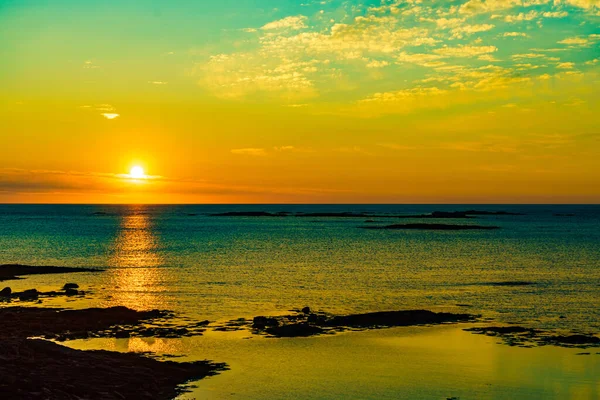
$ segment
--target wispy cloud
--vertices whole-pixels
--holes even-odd
[[[262,157],[267,155],[266,149],[262,148],[241,148],[239,149],[232,149],[230,153],[238,155],[257,156]]]

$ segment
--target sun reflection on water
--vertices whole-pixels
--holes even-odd
[[[122,217],[119,234],[115,240],[110,261],[110,287],[114,289],[110,301],[111,305],[121,305],[136,309],[145,309],[162,308],[166,306],[164,298],[161,293],[167,291],[166,278],[166,272],[163,266],[164,260],[160,252],[160,241],[154,230],[154,225],[150,216],[144,211],[143,207],[132,207],[129,213]]]

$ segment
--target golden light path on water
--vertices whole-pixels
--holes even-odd
[[[160,293],[167,291],[165,270],[160,267],[164,261],[158,250],[160,246],[159,239],[155,233],[153,224],[150,217],[142,207],[133,206],[122,218],[119,233],[114,242],[113,253],[109,261],[111,268],[107,271],[110,275],[109,279],[110,287],[115,289],[110,299],[111,305],[118,305],[140,310],[162,308],[166,306]]]

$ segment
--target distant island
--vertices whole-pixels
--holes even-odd
[[[215,217],[302,217],[325,218],[380,218],[423,219],[427,218],[436,219],[471,219],[477,216],[517,216],[525,214],[504,211],[491,211],[469,210],[467,211],[455,211],[451,212],[441,211],[435,211],[429,214],[406,215],[388,214],[375,214],[367,212],[356,213],[352,212],[322,212],[306,213],[302,212],[294,213],[282,211],[274,213],[262,211],[247,211],[216,213],[209,215]]]

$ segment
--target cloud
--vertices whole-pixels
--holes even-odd
[[[446,57],[472,57],[495,52],[499,49],[495,46],[480,46],[460,45],[456,47],[443,46],[444,47],[433,50],[433,52],[439,55]]]
[[[586,37],[582,37],[580,36],[567,38],[562,40],[556,43],[567,45],[571,48],[584,47],[588,47],[594,44],[600,40],[600,34],[591,34]]]
[[[529,36],[525,33],[521,32],[504,32],[502,36],[505,37],[527,37]]]
[[[217,97],[234,98],[239,98],[258,93],[270,93],[286,97],[290,100],[313,97],[317,94],[311,76],[321,69],[326,69],[329,63],[325,60],[294,61],[287,59],[263,57],[259,54],[245,53],[239,53],[231,55],[222,54],[211,57],[208,63],[197,66],[195,73],[204,76],[200,83],[211,89]]]
[[[97,104],[93,106],[87,105],[78,106],[81,110],[92,110],[99,111],[101,116],[109,120],[113,120],[121,116],[116,111],[115,107],[109,104]]]
[[[522,12],[516,15],[508,15],[504,17],[504,20],[509,23],[512,23],[526,21],[531,21],[536,18],[539,17],[539,13],[535,11],[532,10],[527,13]]]
[[[144,181],[148,185],[140,186],[138,181],[135,185],[127,175],[104,173],[91,173],[72,171],[30,170],[14,168],[0,168],[0,196],[13,196],[18,195],[21,200],[23,195],[33,195],[34,201],[39,201],[41,194],[59,199],[64,195],[68,195],[71,200],[76,196],[94,195],[94,199],[102,199],[110,202],[119,201],[129,195],[150,194],[188,194],[193,195],[204,194],[227,195],[262,195],[266,194],[283,195],[289,195],[288,202],[299,195],[312,197],[336,193],[346,193],[346,190],[329,188],[293,186],[289,187],[273,186],[226,184],[214,183],[202,180],[155,177]]]
[[[547,18],[563,18],[568,16],[569,14],[568,12],[564,11],[556,11],[554,12],[543,12],[542,15]]]
[[[459,13],[469,15],[494,12],[508,9],[519,6],[522,7],[527,7],[541,5],[549,3],[552,0],[468,0],[467,2],[462,4],[459,8]]]
[[[387,61],[381,60],[383,61],[377,60],[370,60],[366,65],[367,68],[382,68],[390,65],[391,64]]]
[[[476,33],[489,31],[495,27],[495,25],[489,24],[478,24],[476,25],[463,25],[459,27],[453,28],[451,31],[452,34],[451,39],[462,39],[466,35],[470,35]]]
[[[422,54],[424,53],[409,54],[405,52],[401,52],[396,58],[397,62],[401,63],[405,62],[425,66],[438,66],[437,63],[442,57],[441,55],[433,54]]]
[[[341,153],[355,154],[372,155],[374,155],[371,153],[359,146],[347,146],[345,147],[341,147],[333,149],[333,151]]]
[[[588,38],[574,37],[573,38],[569,38],[562,40],[558,42],[559,44],[576,45],[587,45],[589,42]]]
[[[197,82],[218,97],[241,100],[248,98],[278,102],[280,106],[307,104],[317,98],[326,103],[341,98],[343,103],[372,99],[374,95],[365,95],[363,90],[377,80],[378,94],[403,93],[415,88],[414,96],[423,88],[434,87],[440,90],[489,90],[529,81],[534,70],[545,72],[561,59],[545,55],[552,51],[564,51],[565,55],[576,46],[589,46],[595,42],[593,35],[575,36],[585,28],[569,29],[573,37],[560,42],[562,49],[543,48],[550,36],[538,33],[544,18],[582,18],[582,13],[571,12],[566,3],[553,0],[458,0],[449,2],[413,0],[384,0],[373,6],[345,2],[333,8],[319,7],[323,11],[308,17],[300,15],[290,16],[253,29],[254,35],[244,35],[238,51],[214,55],[196,66],[194,74],[200,78]],[[506,67],[502,70],[478,69],[484,63]],[[508,38],[519,39],[519,46],[509,43]],[[536,31],[527,30],[533,27],[529,20],[539,24]],[[316,112],[319,107],[311,107],[309,112]],[[516,49],[522,53],[510,54]]]
[[[514,153],[520,151],[515,147],[496,143],[480,142],[457,142],[453,143],[449,143],[443,144],[440,147],[447,150],[463,151],[468,152],[479,152],[502,153]]]
[[[400,144],[390,143],[378,143],[377,146],[393,150],[400,151],[405,151],[416,150],[417,148],[416,146],[398,145]]]
[[[573,69],[575,65],[573,62],[563,62],[558,64],[557,63],[557,68],[560,69]]]
[[[268,23],[261,27],[260,29],[265,30],[276,30],[283,29],[298,30],[303,29],[307,27],[306,22],[309,19],[305,16],[300,15],[298,16],[289,16],[279,20]]]
[[[564,3],[572,6],[581,8],[590,11],[598,11],[599,8],[600,10],[600,1],[598,0],[554,0],[556,5],[557,4]]]
[[[240,149],[232,149],[231,152],[233,154],[240,155],[257,156],[261,157],[267,155],[266,149],[262,148],[242,148]]]

